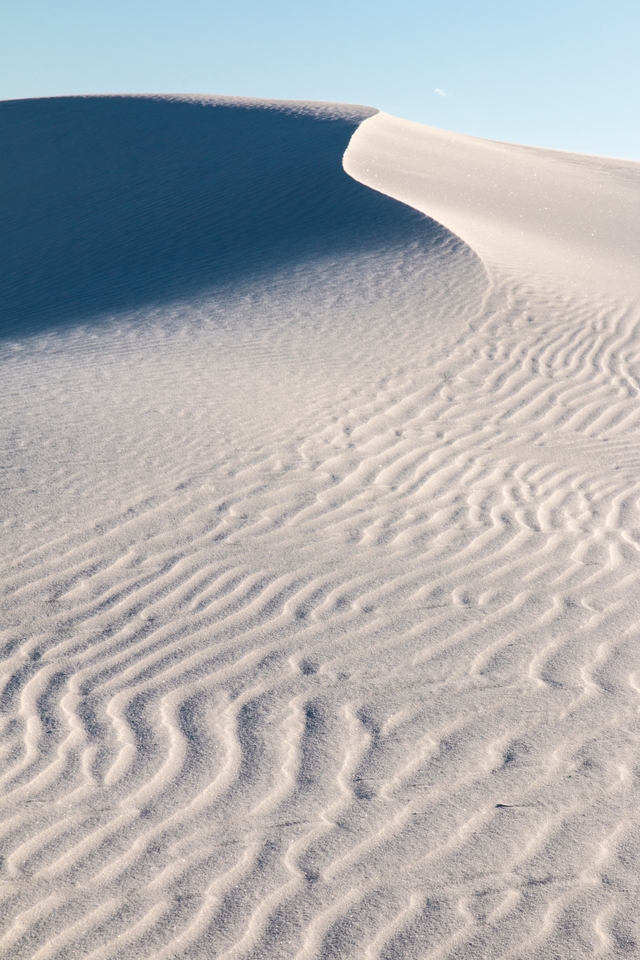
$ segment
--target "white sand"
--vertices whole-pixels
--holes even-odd
[[[2,525],[2,598],[0,956],[11,958],[381,958],[614,958],[640,956],[640,270],[640,165],[493,143],[437,131],[361,108],[197,98],[113,97],[0,103],[0,221]]]

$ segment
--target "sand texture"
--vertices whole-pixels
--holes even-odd
[[[86,97],[0,103],[0,436],[1,462],[0,956],[12,960],[209,960],[508,960],[640,957],[640,164],[481,141],[408,123],[363,107],[192,97]]]

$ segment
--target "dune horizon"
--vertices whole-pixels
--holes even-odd
[[[15,960],[150,958],[455,960],[637,957],[640,948],[638,838],[640,799],[640,613],[635,591],[640,568],[640,163],[477,139],[409,122],[366,106],[192,95],[47,97],[0,102],[0,377],[2,481],[0,764],[0,954]]]

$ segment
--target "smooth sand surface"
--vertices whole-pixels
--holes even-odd
[[[86,97],[0,103],[0,446],[2,457],[0,764],[0,956],[10,958],[195,958],[323,960],[638,957],[640,948],[640,165],[477,140],[398,120],[368,108],[200,97]]]
[[[488,265],[498,270],[509,268],[518,277],[534,275],[540,281],[554,278],[561,290],[572,289],[597,295],[606,292],[619,297],[624,291],[636,297],[640,289],[640,204],[637,163],[489,141],[442,131],[380,113],[359,128],[345,159],[345,169],[358,180],[412,206],[445,224],[474,248]]]

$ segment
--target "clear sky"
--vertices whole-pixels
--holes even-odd
[[[0,0],[0,99],[88,93],[191,92],[366,103],[411,120],[482,137],[640,160],[640,0],[421,0],[259,0]]]

